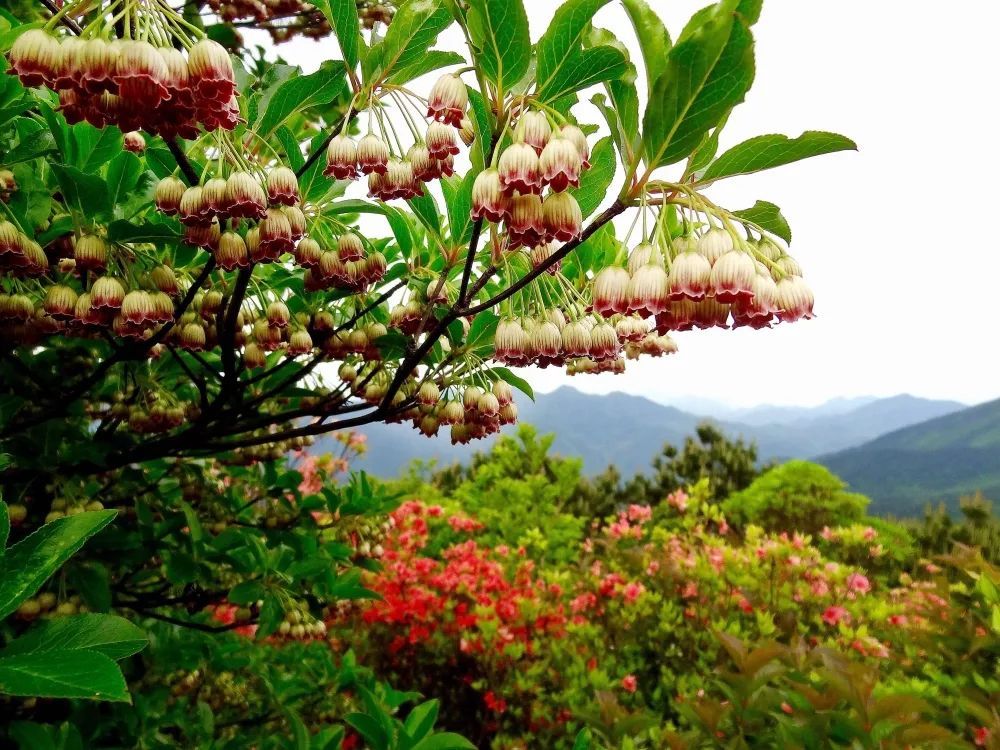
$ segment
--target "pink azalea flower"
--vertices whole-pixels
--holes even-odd
[[[842,622],[850,622],[850,615],[846,609],[840,606],[830,605],[824,612],[821,619],[828,625],[835,626]]]
[[[622,678],[621,684],[624,690],[630,693],[635,693],[637,689],[637,679],[634,675],[630,674]]]

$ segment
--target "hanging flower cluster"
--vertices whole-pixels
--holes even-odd
[[[124,132],[142,130],[170,137],[196,138],[200,128],[233,130],[240,118],[233,65],[225,49],[188,23],[165,4],[140,12],[127,3],[121,8],[114,2],[77,36],[58,37],[54,30],[57,17],[83,8],[88,2],[69,3],[42,29],[31,29],[18,37],[9,53],[11,70],[25,86],[45,86],[59,93],[60,108],[70,124],[86,121],[97,127],[116,125]],[[115,34],[114,19],[124,20],[124,35]],[[181,42],[184,52],[172,45]]]

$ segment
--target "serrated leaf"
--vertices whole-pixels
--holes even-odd
[[[63,164],[52,164],[51,167],[57,178],[64,200],[70,208],[78,210],[89,220],[111,214],[111,204],[107,186],[104,180],[96,175],[86,173],[75,167]]]
[[[141,160],[133,153],[126,151],[121,151],[111,161],[108,167],[106,180],[111,204],[116,205],[124,201],[137,185],[142,172]]]
[[[847,150],[857,150],[857,146],[851,139],[835,133],[820,131],[807,131],[795,138],[777,134],[757,136],[741,143],[725,152],[709,165],[702,176],[701,182],[708,182],[736,175],[748,174],[773,168],[815,156]]]
[[[30,653],[0,658],[0,693],[18,696],[33,696],[51,698],[78,698],[130,702],[124,678],[115,661],[101,653],[89,650],[60,652]]]
[[[343,70],[330,61],[323,64],[317,72],[304,76],[294,76],[282,83],[273,94],[255,127],[257,134],[266,139],[293,114],[311,106],[327,104],[336,99],[346,90],[348,85]]]
[[[42,622],[0,650],[0,658],[29,653],[65,652],[83,649],[97,651],[114,660],[118,660],[136,653],[144,648],[148,642],[144,631],[124,618],[113,615],[89,613],[50,619]]]
[[[79,123],[70,129],[71,138],[75,149],[75,165],[79,167],[85,172],[94,173],[114,156],[122,151],[123,139],[121,132],[115,127],[97,128],[87,123]]]
[[[7,570],[18,572],[5,575],[0,582],[0,619],[4,618],[16,609],[21,602],[35,593],[50,576],[91,537],[107,525],[117,514],[113,511],[89,511],[57,520],[45,525],[7,550],[6,561]]]
[[[336,35],[344,61],[353,70],[358,64],[364,44],[361,34],[356,0],[317,0],[314,4],[318,7],[330,23]]]
[[[584,218],[588,217],[595,211],[607,194],[608,189],[614,178],[616,170],[616,161],[615,152],[610,135],[599,141],[595,146],[591,155],[591,168],[582,174],[580,186],[574,193]]]
[[[21,139],[17,146],[11,149],[3,158],[3,164],[7,167],[42,156],[57,149],[55,141],[50,130],[46,129],[40,129]]]
[[[439,34],[452,23],[453,19],[441,0],[409,0],[400,6],[395,14],[384,39],[372,48],[369,60],[370,66],[377,66],[379,73],[378,78],[383,80],[395,70],[407,67],[423,55],[434,42]]]
[[[671,47],[671,42],[669,32],[659,17],[650,7],[645,0],[621,0],[633,26],[642,54],[647,80],[647,92],[653,90],[654,83],[663,72],[667,63],[667,57]]]
[[[789,244],[791,244],[792,233],[787,221],[783,216],[778,206],[766,201],[758,201],[750,208],[733,212],[737,216],[753,223],[765,230],[783,239]]]
[[[748,27],[723,4],[711,7],[712,13],[671,50],[666,68],[654,84],[643,120],[643,144],[647,165],[652,168],[673,164],[687,157],[699,146],[705,136],[734,105],[742,101],[754,78],[753,40]]]
[[[501,94],[512,89],[527,73],[531,60],[531,44],[528,20],[522,0],[472,0],[469,6],[468,17],[469,30],[473,42],[476,60],[484,74],[496,87]]]
[[[407,65],[398,67],[388,76],[387,81],[391,83],[405,84],[421,76],[444,67],[465,63],[465,58],[456,52],[436,50],[428,50],[427,52]]]

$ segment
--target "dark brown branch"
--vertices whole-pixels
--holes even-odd
[[[79,36],[82,32],[82,28],[72,19],[63,16],[60,20],[65,26]],[[58,13],[59,9],[52,0],[40,0],[41,4],[53,14],[53,16]]]

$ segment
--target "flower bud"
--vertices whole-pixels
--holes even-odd
[[[256,179],[245,171],[235,171],[230,174],[226,181],[225,200],[226,214],[232,218],[240,218],[259,219],[264,216],[267,205],[267,196],[264,189]]]
[[[700,237],[697,242],[697,251],[707,258],[712,265],[724,254],[734,249],[735,245],[732,237],[726,229],[716,228],[710,230]]]
[[[732,303],[738,301],[748,301],[753,297],[752,285],[756,270],[755,263],[750,254],[739,250],[731,250],[721,256],[712,266],[710,280],[710,286],[713,290],[716,300],[723,303]]]
[[[604,360],[616,357],[620,351],[621,345],[617,337],[614,327],[607,323],[602,323],[595,326],[591,332],[591,343],[590,356],[596,360]]]
[[[269,326],[277,328],[284,328],[289,324],[291,316],[287,306],[282,300],[275,300],[270,303],[267,308],[267,320]]]
[[[307,230],[307,221],[301,209],[297,206],[291,206],[283,205],[278,208],[284,214],[288,221],[291,229],[292,241],[296,242],[304,236]]]
[[[116,310],[120,308],[126,295],[126,290],[118,279],[108,276],[104,276],[95,280],[90,289],[92,307],[97,310]]]
[[[203,39],[192,46],[188,53],[188,64],[190,85],[202,98],[216,102],[229,102],[236,90],[235,75],[232,63],[228,53],[222,45],[209,39]]]
[[[559,135],[574,144],[580,156],[582,169],[589,169],[591,165],[589,161],[590,151],[586,136],[580,128],[571,124],[564,124],[559,131]]]
[[[317,267],[322,254],[322,250],[319,244],[313,238],[305,237],[298,242],[295,252],[295,262],[299,265],[308,269],[312,269]]]
[[[783,255],[775,262],[778,269],[786,275],[797,276],[802,276],[804,275],[801,267],[795,259],[788,255]]]
[[[68,286],[58,284],[48,287],[43,305],[43,309],[47,315],[56,320],[69,320],[73,318],[78,297],[76,292]]]
[[[666,309],[669,301],[669,282],[667,273],[662,267],[654,264],[647,264],[639,269],[631,278],[628,288],[629,304],[629,310],[636,312],[647,312],[654,315]]]
[[[170,296],[173,296],[179,293],[179,285],[173,269],[165,265],[161,265],[153,268],[150,273],[150,280],[158,290]]]
[[[507,226],[511,247],[533,247],[545,241],[546,231],[545,213],[542,202],[538,195],[527,194],[517,196],[511,199],[511,208]]]
[[[174,215],[178,213],[185,191],[185,184],[175,176],[169,176],[160,180],[157,184],[154,198],[157,209],[166,215]]]
[[[183,349],[190,351],[204,351],[207,339],[205,329],[200,323],[192,322],[185,325],[181,328],[178,340],[178,345]]]
[[[383,139],[370,133],[360,140],[357,146],[356,157],[361,172],[366,175],[374,173],[386,174],[388,162],[391,155],[389,146]]]
[[[144,154],[146,145],[145,139],[142,134],[136,131],[130,131],[124,134],[123,143],[123,148],[127,151],[138,154]]]
[[[228,271],[249,266],[250,261],[248,248],[243,238],[235,232],[227,231],[221,235],[215,253],[216,261],[221,269]]]
[[[576,146],[568,139],[561,137],[554,137],[548,142],[540,156],[540,167],[542,179],[554,191],[560,192],[566,190],[570,186],[579,187],[579,179],[582,162],[580,154]]]
[[[663,265],[663,260],[661,255],[651,243],[644,241],[635,246],[631,251],[629,255],[627,267],[630,274],[634,273],[643,266],[649,263],[655,263],[658,265]]]
[[[710,287],[712,268],[711,264],[705,256],[697,252],[686,251],[679,254],[671,263],[669,274],[669,291],[671,300],[679,300],[684,299],[699,300],[703,298]]]
[[[297,205],[300,199],[298,182],[295,173],[289,168],[285,166],[279,166],[269,171],[267,179],[267,193],[269,201],[273,204],[283,204],[289,206]]]
[[[514,136],[516,143],[526,144],[533,148],[536,154],[540,155],[548,143],[552,133],[551,127],[544,113],[532,111],[526,111],[521,116],[518,121]]]
[[[459,132],[459,135],[464,144],[468,147],[474,143],[476,135],[474,125],[471,119],[466,115],[462,120]]]
[[[606,317],[616,313],[625,313],[629,306],[629,292],[630,274],[625,269],[615,266],[609,266],[598,272],[593,281],[593,307],[595,311]]]
[[[16,38],[9,53],[12,71],[26,88],[52,84],[60,66],[61,49],[57,39],[41,29],[30,29]]]
[[[813,312],[814,296],[812,291],[800,275],[788,275],[777,282],[775,305],[777,309],[777,316],[781,322],[793,322],[800,319],[810,319],[814,317]]]
[[[543,206],[546,239],[565,242],[579,237],[582,231],[582,223],[583,219],[580,207],[573,195],[565,192],[561,193],[551,193],[545,199]]]
[[[347,232],[339,237],[337,250],[340,258],[343,262],[358,260],[364,258],[364,246],[360,237],[356,234],[352,232]]]
[[[464,82],[455,74],[445,74],[438,79],[433,86],[428,97],[428,105],[427,116],[437,121],[460,128],[468,105],[468,92]]]
[[[537,193],[541,192],[541,177],[539,159],[535,152],[529,145],[522,143],[515,143],[506,149],[499,158],[498,167],[501,186],[508,195],[516,191],[521,194]]]
[[[259,225],[259,257],[254,257],[254,260],[263,262],[277,260],[283,253],[294,251],[294,242],[292,238],[292,228],[288,218],[282,211],[274,208],[268,208],[264,218]]]
[[[243,358],[244,364],[247,368],[254,369],[261,368],[266,365],[266,354],[256,342],[251,342],[245,345]]]
[[[306,329],[296,329],[289,337],[287,352],[289,356],[304,355],[312,351],[313,347],[313,343],[312,338]]]
[[[357,175],[357,166],[359,157],[357,148],[351,139],[343,135],[336,135],[328,145],[326,155],[326,167],[323,175],[341,180],[354,179]],[[368,173],[385,173],[377,170]]]
[[[489,168],[478,174],[473,184],[472,197],[472,219],[483,219],[496,223],[509,217],[510,199],[503,190],[498,170],[494,168]]]
[[[430,157],[437,160],[444,159],[448,156],[458,154],[460,150],[457,144],[456,134],[455,130],[440,122],[432,122],[427,129],[425,140]]]
[[[76,241],[74,249],[74,257],[77,267],[81,270],[102,270],[106,267],[109,252],[107,242],[98,235],[83,235]]]
[[[132,108],[139,111],[147,107],[155,107],[167,99],[170,95],[165,83],[169,75],[165,62],[155,47],[146,41],[123,40],[118,43],[118,53],[113,81],[118,85],[118,96]]]

